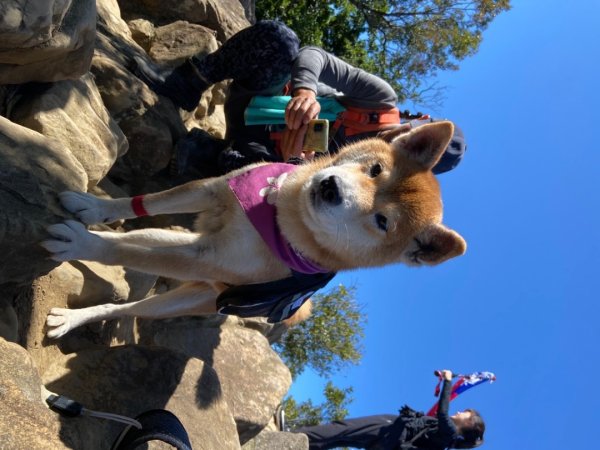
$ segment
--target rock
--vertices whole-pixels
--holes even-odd
[[[82,443],[75,430],[61,424],[62,420],[59,415],[48,409],[42,401],[41,394],[41,381],[31,359],[26,350],[16,344],[10,343],[0,337],[0,448],[14,450],[56,450],[72,448],[81,448]]]
[[[88,184],[87,174],[79,161],[59,143],[36,132],[11,122],[4,117],[0,118],[0,252],[3,256],[0,266],[0,284],[11,282],[26,284],[41,274],[47,272],[58,264],[46,258],[48,254],[38,243],[47,237],[46,227],[69,216],[58,203],[57,193],[67,190],[85,190]]]
[[[218,49],[218,44],[215,38],[213,31],[203,26],[195,24],[191,24],[186,21],[177,21],[154,29],[155,33],[150,43],[148,54],[155,62],[163,66],[174,67],[179,65],[192,56],[196,55],[200,58],[213,52]]]
[[[286,432],[276,432],[264,430],[255,437],[242,446],[242,450],[271,450],[275,449],[280,450],[309,450],[309,442],[307,437],[305,434]]]
[[[81,164],[88,175],[88,189],[96,185],[108,172],[118,158],[127,152],[128,144],[125,136],[104,105],[92,77],[88,74],[77,80],[62,81],[50,84],[31,84],[22,86],[19,92],[19,98],[12,107],[8,118],[16,123],[38,132],[61,143],[64,149],[70,151]]]
[[[141,346],[126,346],[83,351],[66,357],[51,364],[42,378],[49,390],[77,400],[89,409],[119,414],[132,417],[150,409],[160,408],[169,410],[179,418],[187,430],[194,449],[219,450],[239,449],[235,425],[227,403],[223,397],[218,376],[209,366],[198,360],[164,348],[149,348]],[[105,450],[108,443],[112,443],[122,429],[123,425],[110,421],[86,419],[72,422],[86,442],[86,450]]]
[[[256,23],[255,6],[255,0],[239,0],[242,5],[244,9],[246,19],[252,24]]]
[[[128,318],[86,325],[53,342],[45,338],[47,312],[53,307],[84,307],[103,303],[134,301],[177,284],[172,281],[118,267],[86,262],[57,263],[47,259],[47,253],[37,244],[47,237],[46,226],[72,217],[57,202],[57,193],[66,190],[87,190],[99,196],[120,197],[161,190],[176,183],[165,174],[175,143],[196,125],[221,138],[225,132],[223,105],[227,90],[226,81],[208,89],[194,113],[179,111],[169,99],[157,95],[135,75],[137,57],[171,68],[190,56],[212,53],[226,38],[248,25],[241,6],[236,0],[164,0],[160,6],[155,0],[132,0],[120,2],[132,21],[124,22],[117,0],[50,0],[9,0],[0,2],[0,246],[3,257],[0,268],[0,335],[23,344],[24,348],[0,339],[0,449],[59,449],[66,448],[107,449],[124,425],[94,418],[63,419],[47,408],[40,395],[44,382],[49,389],[72,398],[91,409],[133,416],[152,408],[165,408],[175,413],[187,428],[195,449],[247,449],[305,449],[305,436],[271,431],[273,414],[291,384],[290,373],[268,343],[283,331],[263,321],[219,316],[150,321]],[[132,229],[148,226],[190,228],[192,215],[175,217],[147,217],[110,224],[111,229]],[[8,72],[20,83],[33,74],[51,83],[1,84]],[[89,75],[90,46],[95,35],[94,54]],[[6,63],[6,58],[17,58],[21,59],[15,64]]]
[[[137,19],[126,22],[131,32],[132,37],[138,45],[139,45],[147,52],[149,52],[152,41],[156,33],[156,30],[154,26],[150,21],[143,19]]]
[[[96,50],[91,68],[104,103],[127,138],[129,145],[129,152],[117,161],[113,175],[122,179],[127,179],[133,177],[149,177],[166,168],[169,164],[175,142],[185,135],[187,131],[177,109],[170,100],[158,96],[153,92],[130,71],[136,65],[134,57],[150,60],[145,52],[132,38],[126,23],[120,18],[117,4],[109,0],[101,0],[98,4],[99,18]]]
[[[123,16],[127,21],[141,18],[149,20],[159,26],[181,20],[203,25],[216,31],[218,40],[222,43],[234,34],[250,25],[245,16],[244,8],[238,0],[165,0],[158,2],[151,0],[121,0],[119,3]]]
[[[148,50],[149,54],[154,61],[163,67],[172,68],[182,63],[187,59],[193,56],[200,58],[219,49],[213,31],[203,26],[194,24],[184,21],[178,21],[173,23],[156,28]],[[181,115],[187,130],[198,127],[220,138],[224,137],[226,128],[224,110],[228,81],[223,81],[214,85],[203,94],[196,109],[193,113],[181,111]]]
[[[0,298],[0,337],[10,342],[17,342],[18,336],[18,319],[15,311],[12,305],[12,299],[5,295],[7,293],[3,288],[0,292],[1,297]]]
[[[0,6],[0,84],[20,84],[32,81],[44,82],[78,78],[88,72],[94,48],[96,20],[95,0],[3,0]]]
[[[147,294],[156,280],[155,276],[127,270],[120,266],[107,266],[95,262],[81,261],[74,261],[62,264],[47,274],[36,279],[23,302],[28,301],[32,305],[28,315],[23,315],[22,329],[23,343],[34,359],[42,375],[53,360],[62,359],[62,355],[90,348],[113,345],[119,343],[135,343],[134,319],[126,317],[110,321],[93,323],[75,329],[57,341],[50,341],[45,336],[46,331],[45,322],[48,313],[52,307],[71,308],[79,308],[107,303],[120,303],[130,300],[138,300]]]
[[[153,328],[152,344],[180,351],[191,357],[196,357],[211,366],[217,373],[222,386],[224,396],[233,413],[242,444],[254,436],[272,419],[274,412],[291,385],[291,376],[289,370],[271,348],[265,337],[255,331],[240,327],[237,318],[228,319],[218,328],[205,327],[202,319],[190,318],[182,318],[170,322],[166,327],[159,321],[154,321]]]

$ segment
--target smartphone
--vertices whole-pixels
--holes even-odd
[[[319,152],[323,153],[328,151],[329,131],[329,121],[326,119],[314,119],[309,121],[308,126],[303,145],[303,151],[310,151]]]

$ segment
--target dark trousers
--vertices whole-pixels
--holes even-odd
[[[315,426],[302,427],[292,430],[293,432],[307,434],[309,441],[309,450],[323,450],[332,449],[345,446],[363,449],[372,449],[377,448],[385,434],[389,431],[389,427],[398,416],[394,415],[372,415],[358,418],[343,420]]]

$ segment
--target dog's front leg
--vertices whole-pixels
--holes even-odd
[[[62,336],[71,330],[85,324],[127,316],[149,318],[161,318],[176,317],[186,315],[202,315],[211,314],[216,312],[215,300],[221,288],[216,291],[207,283],[188,283],[166,293],[148,297],[135,302],[122,304],[106,304],[78,309],[52,308],[47,317],[46,323],[48,328],[47,336],[54,339]]]
[[[188,213],[194,213],[217,208],[221,205],[221,197],[227,189],[226,183],[219,179],[209,179],[192,181],[165,191],[129,198],[103,199],[88,193],[68,191],[59,194],[60,201],[65,208],[85,224],[110,223],[120,219],[129,219],[145,215]]]
[[[127,233],[105,232],[89,232],[82,223],[70,219],[62,223],[49,226],[48,231],[53,238],[42,242],[41,245],[52,254],[51,258],[57,261],[84,260],[96,261],[108,265],[120,265],[146,273],[184,280],[222,280],[227,271],[222,268],[221,257],[213,241],[204,241],[199,234],[178,231],[155,229],[145,229]]]

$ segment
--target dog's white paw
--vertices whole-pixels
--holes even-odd
[[[82,192],[67,191],[59,194],[60,201],[64,208],[75,215],[79,220],[86,224],[111,223],[121,218],[117,216],[116,211],[112,211],[110,200],[101,199],[91,194]]]
[[[49,313],[46,320],[46,324],[48,328],[47,335],[49,339],[56,339],[61,337],[71,330],[85,323],[77,318],[78,315],[77,310],[72,310],[60,308],[52,308]]]
[[[102,238],[89,232],[81,222],[68,220],[62,223],[51,225],[46,229],[53,238],[41,242],[41,246],[47,250],[52,254],[51,259],[58,261],[81,260],[100,260],[107,244]]]

